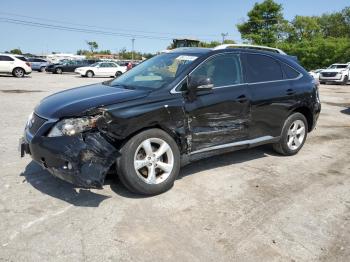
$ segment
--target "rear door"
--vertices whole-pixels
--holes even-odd
[[[204,76],[210,78],[215,87],[209,92],[197,94],[197,98],[193,101],[185,101],[185,110],[188,117],[188,121],[191,137],[191,147],[192,153],[211,151],[221,147],[229,146],[230,143],[247,139],[250,115],[250,104],[249,95],[246,84],[244,84],[241,67],[240,55],[236,53],[223,53],[212,56],[191,73],[190,77],[196,75]]]
[[[251,101],[252,105],[251,112],[252,127],[250,130],[250,138],[256,138],[266,136],[270,136],[275,137],[279,136],[285,120],[291,107],[296,104],[297,93],[297,89],[293,82],[298,78],[301,74],[282,62],[267,54],[245,53],[242,58],[244,66],[245,75],[251,95]],[[290,69],[289,76],[287,76],[286,70]]]

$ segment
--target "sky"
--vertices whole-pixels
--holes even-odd
[[[96,41],[99,45],[99,49],[108,49],[115,53],[124,48],[131,51],[132,45],[131,39],[135,38],[135,50],[143,52],[156,52],[165,49],[171,42],[171,38],[182,37],[191,37],[206,41],[216,40],[221,41],[221,33],[228,33],[227,38],[240,42],[240,35],[235,26],[244,20],[248,11],[252,8],[255,2],[262,2],[255,0],[218,0],[214,1],[204,0],[131,0],[127,1],[107,0],[73,0],[48,1],[44,0],[24,0],[22,1],[2,1],[0,11],[0,30],[2,36],[0,40],[0,53],[15,48],[19,48],[24,52],[39,54],[55,52],[65,52],[74,53],[79,49],[87,49],[86,41]],[[296,15],[318,15],[329,12],[338,11],[350,5],[349,0],[280,0],[275,1],[283,5],[285,18],[290,20]],[[27,21],[64,27],[83,29],[85,32],[76,32],[46,28],[41,28],[18,24],[18,21]],[[4,22],[4,18],[15,20],[17,24]],[[97,34],[96,30],[103,33]]]

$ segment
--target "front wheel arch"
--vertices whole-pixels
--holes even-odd
[[[159,129],[165,132],[174,139],[181,153],[186,149],[186,146],[182,142],[181,135],[174,131],[159,124],[155,124],[153,125],[147,126],[139,129],[129,134],[124,138],[120,141],[122,142],[116,147],[121,147],[134,136],[140,133],[150,129]]]

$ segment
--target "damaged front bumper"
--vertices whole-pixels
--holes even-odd
[[[31,155],[32,159],[38,163],[52,174],[61,179],[80,187],[89,188],[102,188],[105,177],[110,168],[115,162],[117,155],[117,149],[101,135],[98,131],[94,132],[89,132],[73,136],[50,137],[42,136],[33,136],[26,129],[24,139],[20,140],[20,145],[21,157],[26,153]]]

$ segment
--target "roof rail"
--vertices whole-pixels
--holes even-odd
[[[281,54],[285,55],[287,54],[283,51],[279,49],[275,48],[271,48],[271,47],[255,45],[245,44],[224,44],[222,45],[217,46],[212,50],[219,50],[229,48],[238,48],[249,49],[253,49],[267,51]]]

